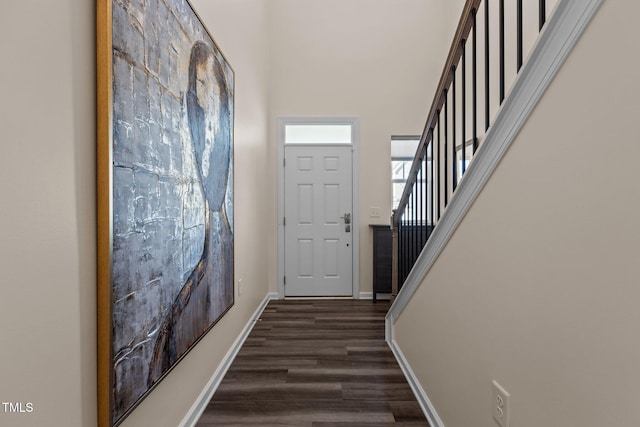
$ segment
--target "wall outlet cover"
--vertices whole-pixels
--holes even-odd
[[[492,411],[494,420],[497,422],[500,427],[509,427],[510,409],[509,402],[510,404],[510,394],[498,383],[494,379],[492,388],[493,390]]]

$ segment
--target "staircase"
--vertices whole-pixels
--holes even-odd
[[[524,66],[524,59],[544,28],[547,17],[547,0],[527,1],[525,10],[524,0],[468,0],[464,7],[414,159],[400,203],[392,218],[396,259],[394,263],[394,296],[401,289],[432,233],[453,199],[457,189],[496,119],[505,101],[507,85],[513,86]],[[536,27],[532,34],[530,21],[535,21]],[[505,10],[515,12],[514,16],[506,16]]]
[[[547,1],[527,2],[520,0],[468,0],[465,5],[427,120],[399,206],[392,216],[393,242],[393,303],[386,317],[386,339],[405,373],[431,425],[435,427],[443,425],[411,367],[394,340],[394,325],[418,288],[423,285],[427,274],[478,196],[603,0],[558,0],[552,8]],[[532,20],[537,28],[535,38],[526,30],[532,28]],[[516,11],[512,15],[504,11]]]

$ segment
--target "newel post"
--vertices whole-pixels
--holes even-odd
[[[398,261],[399,257],[398,244],[398,225],[397,216],[398,212],[394,209],[392,212],[391,220],[392,238],[392,283],[391,304],[393,304],[398,292]]]

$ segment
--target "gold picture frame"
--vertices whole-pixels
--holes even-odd
[[[111,427],[119,425],[234,304],[233,156],[234,76],[233,70],[188,0],[97,0],[97,118],[98,394],[98,427]]]

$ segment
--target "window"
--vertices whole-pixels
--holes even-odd
[[[391,138],[392,196],[392,203],[393,209],[397,209],[401,198],[413,164],[415,154],[421,137],[414,136],[400,137],[395,136]],[[432,184],[431,179],[433,164],[428,151],[418,172],[417,182],[420,193],[416,196],[417,200],[410,198],[408,204],[408,209],[413,211],[413,218],[414,224],[433,224],[431,208],[432,204]],[[415,203],[421,204],[416,206]]]
[[[460,182],[462,175],[463,162],[462,157],[462,145],[460,142],[456,147],[457,171],[456,169],[457,175],[457,182]],[[465,148],[465,157],[464,164],[465,172],[469,165],[473,156],[473,139],[466,141]]]
[[[391,136],[391,170],[392,192],[392,209],[396,209],[400,201],[408,175],[410,171],[420,138],[419,136]]]
[[[352,124],[287,124],[285,127],[285,144],[352,144]]]

